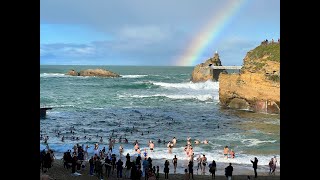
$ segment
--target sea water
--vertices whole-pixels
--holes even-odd
[[[187,158],[184,149],[188,137],[198,141],[208,140],[209,144],[193,145],[195,157],[205,154],[209,162],[216,161],[221,174],[229,162],[244,169],[252,169],[251,160],[257,157],[260,165],[264,167],[264,171],[268,171],[267,165],[272,157],[277,156],[278,166],[280,168],[280,116],[227,109],[220,107],[219,102],[219,82],[210,81],[197,83],[192,83],[190,80],[193,67],[136,66],[66,66],[40,65],[40,107],[52,107],[53,109],[47,111],[46,119],[40,119],[41,136],[49,136],[48,144],[50,148],[54,150],[56,156],[61,158],[63,153],[73,147],[77,143],[91,146],[88,151],[89,155],[93,155],[93,143],[99,143],[99,147],[108,149],[108,139],[114,131],[113,137],[118,141],[120,136],[128,139],[129,144],[121,143],[124,148],[124,154],[129,153],[135,156],[137,155],[133,149],[133,141],[138,140],[141,150],[148,149],[149,139],[155,143],[155,152],[148,152],[149,156],[162,167],[166,158],[171,161],[175,154],[179,161],[177,172],[182,174],[187,165]],[[70,69],[79,70],[101,68],[110,70],[123,76],[119,78],[85,77],[78,77],[65,75]],[[177,140],[177,144],[169,155],[166,143],[156,143],[158,139],[170,141],[174,136]],[[224,159],[222,149],[226,146],[235,151],[235,159]],[[40,150],[46,148],[44,141],[40,139]],[[115,151],[118,156],[118,148],[120,144],[116,142]],[[72,136],[78,137],[80,140],[72,140]],[[61,136],[65,136],[65,142],[61,141]],[[100,137],[104,138],[100,144]],[[70,133],[72,127],[74,134]],[[59,130],[61,135],[57,136]]]

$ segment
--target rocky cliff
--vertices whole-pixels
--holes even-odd
[[[239,74],[220,74],[219,81],[219,96],[220,104],[229,108],[242,109],[258,112],[274,113],[279,114],[280,112],[280,43],[264,43],[247,53],[243,61],[243,66]]]
[[[221,66],[221,62],[219,56],[220,55],[216,52],[214,55],[214,57],[208,59],[203,63],[196,65],[193,71],[192,72],[191,79],[189,79],[193,82],[204,82],[208,80],[218,81],[219,77],[219,74],[222,72],[227,72],[224,70],[215,70],[211,69],[209,65],[217,66]]]
[[[74,70],[70,70],[67,74],[67,75],[76,76],[90,76],[107,77],[122,77],[118,74],[107,70],[101,69],[86,69],[88,70],[83,70],[79,72],[78,72]]]

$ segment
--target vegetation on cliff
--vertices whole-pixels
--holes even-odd
[[[246,57],[244,59],[244,64],[242,70],[241,68],[241,73],[249,72],[254,73],[261,73],[265,75],[266,79],[275,82],[280,82],[280,43],[276,43],[274,42],[272,43],[263,43],[257,47],[247,53]]]
[[[251,51],[250,51],[248,55],[250,59],[260,59],[266,56],[268,57],[264,60],[280,62],[280,43],[270,43],[268,44],[262,44]]]

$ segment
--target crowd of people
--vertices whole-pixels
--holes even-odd
[[[77,144],[70,150],[64,153],[63,160],[64,168],[71,169],[71,173],[74,175],[81,175],[79,172],[89,163],[89,174],[92,176],[97,176],[100,180],[104,177],[110,177],[110,174],[116,173],[117,178],[122,178],[139,179],[143,178],[153,180],[159,179],[159,173],[160,171],[159,164],[154,165],[151,158],[149,155],[146,147],[142,153],[140,150],[139,144],[137,140],[133,143],[133,150],[137,156],[130,156],[129,152],[125,157],[126,161],[124,163],[121,159],[123,151],[122,145],[119,146],[119,160],[114,152],[114,142],[109,138],[109,147],[108,151],[104,146],[101,150],[96,142],[93,149],[94,155],[90,157],[88,153],[89,146],[87,144],[86,146]],[[211,160],[209,164],[205,154],[200,154],[195,158],[191,141],[191,137],[188,137],[184,150],[189,162],[184,171],[185,173],[185,179],[193,179],[193,168],[197,166],[197,174],[205,174],[207,165],[213,179],[215,179],[217,167],[215,160]],[[49,170],[54,160],[54,152],[47,146],[47,152],[43,149],[40,153],[40,167],[45,173]],[[270,160],[269,165],[270,169],[269,175],[275,175],[277,161],[276,156]],[[168,159],[163,163],[163,171],[165,179],[169,179],[170,163]],[[223,156],[226,158],[235,158],[235,154],[233,150],[229,150],[229,146],[225,146],[223,150]],[[231,162],[225,169],[225,175],[229,180],[232,176],[233,168]],[[169,152],[172,152],[172,148],[176,147],[177,139],[174,137],[167,145]],[[258,160],[255,156],[254,160],[249,160],[252,161],[255,177],[257,177]],[[171,162],[172,162],[175,174],[177,169],[178,159],[175,154]],[[152,140],[148,144],[150,152],[154,151],[155,146]],[[195,145],[201,142],[197,140],[194,140]],[[200,143],[207,144],[209,142],[205,140]],[[195,159],[198,165],[194,166],[194,161]]]

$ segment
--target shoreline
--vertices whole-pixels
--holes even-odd
[[[86,162],[86,166],[78,172],[82,175],[78,176],[71,175],[71,168],[67,169],[63,167],[63,161],[60,159],[55,159],[52,166],[46,174],[55,179],[60,180],[66,180],[70,179],[85,180],[97,179],[97,176],[89,176],[89,165],[87,160]],[[238,169],[239,165],[233,164],[234,169],[232,179],[247,179],[247,176],[250,176],[251,179],[272,180],[276,180],[280,179],[280,171],[276,170],[276,175],[268,175],[259,165],[257,170],[258,174],[258,178],[254,178],[254,173],[252,167],[248,170]],[[184,167],[180,165],[178,161],[177,173],[175,175],[173,172],[173,167],[171,162],[170,165],[169,179],[184,179],[185,175],[178,172],[178,169]],[[224,168],[228,165],[224,166],[220,166],[217,163],[216,180],[225,179],[227,178],[224,176]],[[208,171],[207,167],[205,175],[197,175],[196,166],[195,164],[194,169],[194,179],[204,180],[205,179],[211,179],[211,175]],[[159,165],[160,169],[160,179],[164,179],[163,166],[162,160],[155,159],[152,161],[155,166]],[[116,179],[116,171],[107,179]],[[103,168],[104,174],[106,180],[105,173],[105,168]],[[40,177],[42,173],[40,168]],[[123,175],[123,179],[125,179]]]

